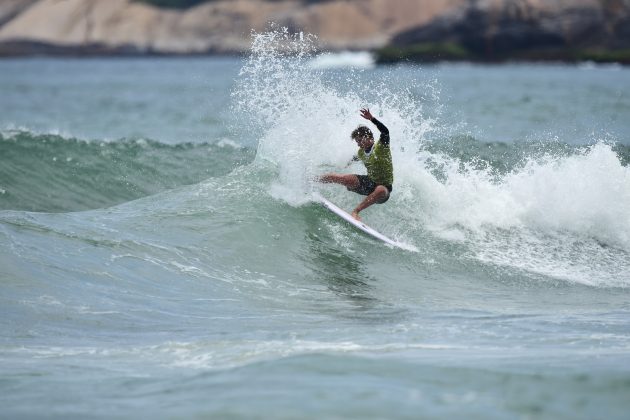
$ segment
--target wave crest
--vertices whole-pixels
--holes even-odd
[[[52,212],[76,211],[109,206],[179,186],[195,183],[207,178],[224,174],[241,164],[251,161],[253,152],[226,141],[215,144],[203,143],[186,143],[171,145],[144,139],[124,139],[116,142],[90,141],[53,134],[37,134],[26,131],[11,131],[0,134],[0,153],[3,163],[0,169],[0,209]]]

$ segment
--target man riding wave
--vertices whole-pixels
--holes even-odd
[[[362,125],[351,132],[351,137],[359,147],[357,154],[353,157],[353,161],[361,161],[367,169],[367,175],[330,173],[319,177],[319,181],[325,183],[336,183],[344,186],[349,190],[367,196],[353,211],[351,216],[360,221],[359,212],[374,204],[383,204],[389,199],[392,190],[393,178],[393,168],[391,152],[389,131],[386,126],[376,119],[366,107],[360,111],[362,117],[372,122],[378,129],[380,133],[380,139],[375,143],[372,131],[367,127]]]

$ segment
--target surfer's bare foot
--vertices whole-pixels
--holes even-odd
[[[351,215],[352,217],[358,221],[362,221],[362,220],[357,211],[353,211]]]

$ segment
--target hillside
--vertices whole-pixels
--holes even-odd
[[[85,55],[94,54],[183,54],[242,53],[249,49],[252,31],[264,31],[272,21],[291,30],[316,34],[321,48],[327,50],[360,49],[379,50],[382,61],[405,59],[499,59],[533,51],[544,59],[545,50],[551,58],[561,51],[624,52],[630,48],[630,0],[294,0],[3,0],[0,4],[0,55],[59,54]]]
[[[328,49],[363,49],[383,46],[397,33],[428,22],[452,8],[462,4],[463,0],[434,0],[430,1],[400,0],[393,2],[386,0],[367,0],[355,1],[335,0],[318,2],[289,0],[218,0],[205,2],[189,8],[181,9],[155,7],[144,2],[128,0],[9,0],[16,5],[21,5],[21,10],[0,27],[0,41],[6,54],[10,45],[15,51],[44,50],[59,52],[85,52],[190,54],[214,52],[243,52],[249,48],[251,31],[264,31],[272,21],[296,31],[301,30],[317,34],[322,47]]]

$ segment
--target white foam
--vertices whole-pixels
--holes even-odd
[[[235,149],[239,149],[243,147],[238,143],[228,138],[223,138],[215,144],[220,147],[223,148],[229,147]]]
[[[342,52],[334,53],[330,52],[321,54],[315,57],[308,62],[309,68],[321,70],[326,69],[353,68],[362,69],[372,69],[375,65],[375,61],[373,55],[369,52],[365,51],[359,52],[344,51]]]
[[[497,181],[494,175],[488,171],[467,168],[463,170],[457,161],[446,162],[448,181],[441,183],[422,174],[415,175],[416,187],[434,203],[428,207],[428,221],[436,230],[457,224],[473,230],[478,230],[488,226],[506,229],[517,227],[526,227],[544,231],[567,231],[630,250],[630,169],[623,166],[610,146],[605,144],[596,144],[579,154],[567,157],[548,157],[542,161],[530,160],[523,168],[510,173]]]
[[[395,132],[397,141],[403,138],[410,139],[407,144],[412,149],[416,147],[415,140],[430,128],[430,122],[419,118],[422,107],[409,101],[405,102],[388,92],[385,86],[371,86],[357,80],[347,80],[348,84],[357,83],[354,90],[344,94],[335,86],[325,82],[319,72],[311,71],[308,64],[314,49],[311,38],[300,38],[290,35],[285,30],[256,35],[251,55],[240,73],[240,78],[233,93],[235,114],[247,117],[243,123],[250,126],[250,132],[258,134],[258,147],[256,161],[270,162],[277,167],[278,176],[271,189],[271,195],[296,206],[305,203],[305,195],[313,186],[313,178],[317,175],[344,167],[356,151],[356,145],[351,141],[350,132],[360,124],[371,124],[358,116],[361,107],[370,106],[377,116],[387,122],[390,129]],[[404,144],[400,143],[393,151],[395,160],[400,158]],[[286,55],[287,43],[291,44],[294,54],[288,59]],[[376,96],[374,101],[365,100],[364,95]],[[398,102],[401,106],[384,105]]]

